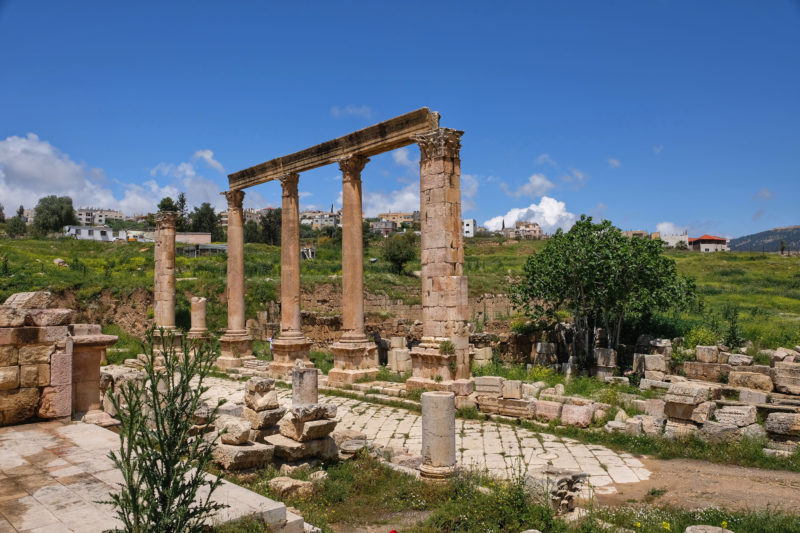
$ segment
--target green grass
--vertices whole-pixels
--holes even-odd
[[[118,341],[114,345],[112,350],[107,351],[106,360],[108,365],[119,365],[123,364],[125,359],[137,357],[139,353],[143,353],[143,347],[141,339],[130,335],[125,332],[118,326],[114,324],[104,325],[101,331],[105,334],[118,336]]]
[[[329,371],[333,368],[333,363],[334,357],[332,353],[323,351],[311,351],[309,355],[309,359],[313,362],[316,368],[320,369],[323,373],[327,375]]]

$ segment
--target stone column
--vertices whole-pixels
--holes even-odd
[[[204,339],[208,338],[208,331],[206,325],[206,315],[207,299],[200,297],[192,297],[191,302],[191,328],[187,334],[187,338],[192,339]]]
[[[286,376],[294,366],[297,359],[301,359],[307,366],[312,366],[308,356],[311,343],[303,334],[301,328],[300,293],[300,253],[299,230],[299,204],[298,189],[299,173],[288,173],[280,179],[282,188],[281,251],[281,330],[278,338],[273,340],[272,347],[273,360],[268,371],[273,377]]]
[[[244,263],[243,220],[242,204],[245,193],[240,190],[231,190],[223,193],[228,201],[227,294],[228,326],[224,335],[220,338],[221,354],[217,361],[217,365],[222,368],[232,368],[242,366],[243,360],[254,359],[252,352],[252,339],[247,333],[245,326]]]
[[[455,417],[454,392],[435,391],[423,393],[421,397],[422,419],[422,450],[423,462],[419,469],[422,477],[432,479],[444,479],[453,473],[456,460],[455,433]]]
[[[413,376],[407,382],[407,388],[424,388],[449,389],[452,380],[470,378],[470,371],[467,279],[463,274],[464,255],[461,212],[460,173],[460,138],[463,132],[445,128],[438,129],[415,136],[421,152],[420,173],[420,196],[423,334],[421,341],[411,352]]]
[[[334,357],[334,368],[329,372],[328,379],[330,384],[351,384],[360,379],[371,379],[377,375],[377,346],[366,337],[364,330],[363,249],[362,224],[362,199],[361,172],[369,159],[359,155],[351,155],[339,161],[339,166],[343,176],[342,247],[342,292],[343,334],[340,340],[331,346]]]
[[[318,372],[316,368],[307,368],[298,365],[292,369],[292,406],[307,404],[314,404],[318,403]]]
[[[175,330],[175,240],[177,213],[173,211],[161,211],[155,216],[156,224],[154,255],[154,316],[156,328]]]

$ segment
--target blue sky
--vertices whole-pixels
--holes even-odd
[[[318,143],[423,106],[442,113],[441,125],[462,130],[463,215],[494,226],[520,219],[538,220],[548,232],[584,213],[607,218],[623,229],[688,229],[691,234],[743,235],[778,226],[800,224],[800,3],[787,1],[453,2],[143,2],[139,3],[0,1],[0,201],[8,213],[47,194],[71,194],[77,205],[117,207],[129,213],[151,210],[161,196],[186,190],[191,204],[209,200],[221,209],[226,174]],[[409,210],[418,204],[418,149],[414,146],[373,158],[363,172],[365,212],[372,214],[389,209]],[[327,209],[339,199],[340,178],[334,165],[301,175],[302,204]],[[247,190],[246,206],[280,205],[280,184],[268,183]]]

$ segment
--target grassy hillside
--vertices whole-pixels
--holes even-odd
[[[789,227],[776,228],[769,230],[737,238],[731,240],[730,245],[732,251],[749,252],[775,252],[779,251],[782,240],[787,250],[796,251],[800,250],[800,226],[791,226]]]
[[[776,254],[667,252],[677,263],[679,271],[695,278],[701,302],[691,313],[658,317],[646,325],[654,334],[682,335],[699,326],[719,327],[722,322],[721,313],[726,306],[739,306],[739,321],[745,336],[764,346],[800,344],[800,257],[781,257]],[[129,301],[135,291],[151,291],[153,276],[153,245],[140,243],[109,244],[62,239],[58,240],[0,240],[0,300],[15,292],[44,289],[63,294],[72,294],[79,309],[95,305],[103,294],[115,301]],[[506,292],[512,281],[520,275],[526,258],[544,246],[544,240],[498,245],[496,241],[469,239],[465,251],[465,267],[471,295]],[[209,300],[209,328],[223,328],[226,320],[224,301],[226,258],[221,255],[192,259],[179,256],[176,261],[178,282],[177,321],[180,326],[189,327],[189,303],[186,295],[206,296]],[[280,274],[280,248],[258,244],[249,244],[245,247],[247,286],[247,316],[253,316],[269,302],[277,299]],[[369,244],[365,258],[377,258],[376,262],[365,261],[365,284],[368,292],[385,294],[408,303],[420,303],[420,280],[414,276],[394,274],[381,258],[380,240]],[[341,287],[341,250],[336,244],[325,242],[317,246],[317,260],[301,262],[303,288],[312,289],[321,283]],[[58,267],[53,262],[57,257],[66,260],[69,267]],[[408,271],[419,270],[419,260],[406,266]],[[142,315],[152,316],[152,309],[140,309]]]

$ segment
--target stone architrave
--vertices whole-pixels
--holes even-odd
[[[467,279],[463,274],[464,253],[461,214],[460,171],[460,139],[463,132],[445,128],[439,128],[432,131],[414,136],[421,151],[420,174],[420,193],[423,333],[421,343],[411,351],[412,376],[407,382],[407,388],[441,388],[456,379],[470,379],[470,370]]]
[[[421,397],[422,417],[422,450],[423,462],[419,469],[422,477],[432,479],[440,479],[448,477],[453,473],[456,461],[455,424],[455,414],[454,393],[442,391],[424,392]]]
[[[342,245],[342,298],[343,334],[339,341],[330,346],[334,356],[334,368],[328,373],[328,383],[332,385],[354,384],[357,380],[372,379],[378,374],[377,346],[366,337],[364,329],[362,202],[361,172],[369,159],[358,155],[353,155],[339,161],[339,166],[343,176]]]
[[[173,346],[180,350],[182,333],[176,329],[175,322],[176,283],[175,268],[175,241],[177,217],[177,211],[161,211],[155,216],[156,226],[154,253],[154,318],[156,342],[154,346],[161,346],[160,335],[160,329],[170,332],[173,336]]]
[[[228,201],[228,219],[227,280],[227,300],[228,322],[226,331],[220,339],[221,354],[217,361],[217,365],[222,368],[233,368],[242,366],[244,360],[253,359],[252,350],[252,339],[247,333],[245,326],[244,262],[243,219],[243,211],[242,204],[245,193],[240,190],[230,190],[223,193]]]
[[[300,292],[300,253],[299,230],[299,202],[298,189],[299,173],[290,173],[281,177],[282,193],[281,266],[281,323],[279,337],[273,340],[271,347],[274,360],[269,365],[269,373],[274,377],[284,377],[295,367],[295,361],[299,359],[308,367],[313,366],[308,357],[312,341],[305,337],[301,329]]]

